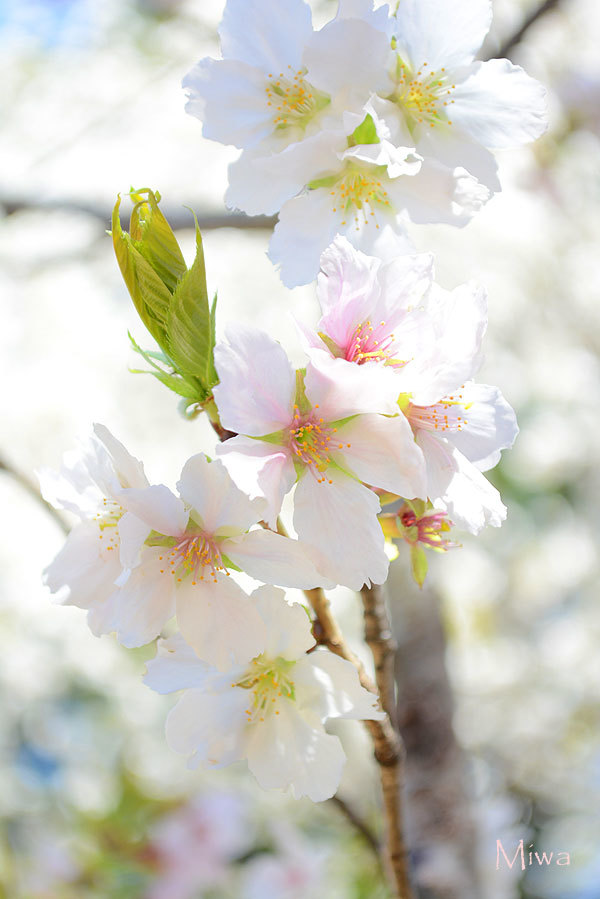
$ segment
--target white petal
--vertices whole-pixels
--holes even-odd
[[[325,482],[318,483],[314,475],[307,471],[299,480],[294,499],[294,526],[299,538],[314,547],[320,554],[319,569],[338,583],[357,590],[370,581],[374,583],[382,583],[386,580],[389,563],[384,549],[384,537],[376,515],[380,509],[379,500],[373,492],[342,472],[329,468],[325,474]]]
[[[379,90],[384,91],[389,87],[388,58],[391,54],[390,40],[386,34],[376,30],[363,20],[353,19],[338,19],[329,23],[310,37],[302,60],[308,70],[307,79],[318,88],[332,94],[357,88],[365,103],[371,94]]]
[[[145,549],[140,566],[134,569],[125,584],[118,590],[114,592],[109,601],[110,615],[107,614],[106,621],[110,620],[110,630],[115,630],[119,642],[129,648],[145,645],[159,635],[167,621],[174,616],[175,610],[173,577],[168,573],[160,574],[159,570],[162,564],[159,559],[160,549],[152,547]]]
[[[60,592],[60,598],[63,603],[89,609],[92,605],[106,601],[114,589],[114,583],[123,569],[119,559],[118,547],[108,551],[109,539],[103,535],[99,527],[91,522],[82,522],[69,533],[63,546],[53,561],[44,571],[44,582],[50,589],[52,593]]]
[[[346,146],[347,139],[343,132],[325,130],[295,141],[283,149],[271,142],[273,152],[266,154],[264,144],[253,152],[245,151],[238,160],[229,166],[229,185],[224,199],[228,207],[241,209],[250,215],[278,213],[286,201],[295,196],[310,182],[321,175],[339,167],[338,152]]]
[[[63,461],[59,473],[47,467],[42,467],[36,471],[40,486],[40,490],[44,499],[56,508],[62,508],[84,519],[91,517],[97,512],[104,496],[90,476],[79,452],[73,451],[64,454]]]
[[[292,661],[300,658],[316,644],[311,629],[311,621],[304,608],[298,603],[291,604],[286,601],[284,591],[270,586],[258,587],[253,593],[252,597],[265,624],[266,632],[264,650],[266,657],[274,659],[280,657]]]
[[[453,125],[465,132],[484,146],[494,148],[516,147],[536,139],[547,129],[546,91],[541,84],[527,75],[521,68],[504,59],[495,59],[474,64],[468,76],[453,91],[454,104],[452,110]]]
[[[489,199],[491,195],[490,190],[474,178],[466,169],[459,167],[451,169],[432,159],[425,159],[418,173],[410,177],[401,177],[390,181],[388,189],[395,209],[406,209],[412,221],[418,224],[435,223],[445,223],[460,227],[464,226],[482,207]]]
[[[135,567],[138,563],[141,549],[150,533],[151,529],[148,524],[129,512],[123,515],[118,524],[118,530],[120,545],[120,559],[123,566],[126,569]]]
[[[386,33],[391,38],[393,31],[394,20],[390,17],[390,7],[386,4],[380,7],[376,10],[373,10],[373,0],[339,0],[338,5],[337,19],[350,18],[354,18],[361,19],[369,23],[373,27]]]
[[[234,60],[216,60],[208,58],[201,60],[185,77],[181,85],[187,90],[189,99],[185,110],[202,119],[204,137],[241,148],[254,146],[273,132],[274,128],[272,109],[268,106],[265,89],[267,80],[263,71],[245,63]]]
[[[316,351],[311,354],[311,360],[306,369],[305,382],[306,396],[314,408],[318,405],[319,415],[327,422],[335,421],[360,413],[371,413],[395,414],[398,408],[397,401],[399,391],[390,368],[390,376],[386,377],[380,366],[357,365],[340,358],[334,358],[325,353]]]
[[[218,692],[210,692],[200,689],[191,689],[184,694],[168,715],[166,723],[166,733],[167,741],[173,750],[185,755],[192,755],[191,764],[203,763],[204,767],[220,767],[242,758],[242,736],[246,721],[244,713],[248,700],[247,691],[238,688],[225,690]]]
[[[452,393],[475,375],[482,361],[482,343],[487,325],[487,292],[472,281],[448,292],[435,285],[430,294],[427,306],[427,315],[433,327],[434,333],[430,351],[417,357],[398,374],[400,390],[412,394],[412,401],[418,405],[431,405]]]
[[[290,288],[308,283],[316,277],[319,270],[319,262],[322,251],[329,245],[340,228],[338,223],[342,216],[333,212],[332,198],[328,188],[317,188],[290,200],[281,208],[279,219],[269,245],[269,258],[279,269],[282,282]]]
[[[421,430],[417,435],[417,441],[423,450],[426,459],[429,485],[429,495],[435,506],[448,512],[450,518],[459,527],[464,528],[475,534],[479,533],[485,525],[499,526],[506,517],[506,508],[501,501],[499,493],[472,464],[452,445]]]
[[[145,674],[143,678],[145,684],[157,693],[165,694],[187,688],[203,686],[213,670],[199,659],[192,648],[186,642],[179,633],[167,639],[158,640],[156,657],[147,662]]]
[[[462,391],[463,401],[466,407],[465,421],[461,431],[453,431],[446,434],[451,443],[471,462],[481,471],[485,471],[495,466],[500,458],[501,450],[512,446],[518,433],[518,428],[514,411],[504,398],[498,388],[482,384],[466,384]]]
[[[451,170],[461,167],[465,169],[481,183],[494,192],[500,191],[501,187],[497,172],[498,168],[495,158],[491,152],[472,139],[458,128],[457,122],[453,119],[452,125],[425,129],[419,137],[417,145],[418,152],[424,157],[433,157]]]
[[[197,522],[208,534],[225,535],[244,532],[261,518],[262,506],[260,502],[253,501],[236,486],[224,465],[220,460],[210,462],[202,452],[188,459],[185,464],[177,486],[182,497],[192,508],[193,515]]]
[[[399,54],[418,69],[426,62],[432,71],[444,67],[449,70],[455,67],[471,62],[481,45],[490,27],[492,16],[491,0],[453,0],[452,4],[446,0],[400,0],[396,16],[397,24],[396,33]]]
[[[344,449],[336,449],[332,454],[335,461],[362,481],[373,487],[380,488],[410,499],[417,497],[427,498],[426,468],[423,455],[416,443],[408,420],[402,415],[390,418],[380,415],[362,415],[339,427],[336,436]]]
[[[345,755],[339,739],[311,726],[297,710],[293,701],[289,700],[280,705],[280,716],[270,715],[263,721],[252,726],[246,748],[249,768],[264,789],[284,789],[291,786],[295,799],[306,796],[315,802],[326,800],[336,793],[345,761]]]
[[[333,322],[327,317],[328,313],[336,313],[341,317],[343,310],[344,318],[350,319],[357,324],[365,320],[371,307],[371,297],[379,295],[378,275],[380,260],[366,255],[356,250],[345,237],[338,235],[333,242],[323,253],[320,260],[321,272],[318,277],[317,286],[317,295],[324,317],[319,324],[327,322],[329,335],[341,346],[346,342],[347,336],[345,332],[339,334],[332,328]],[[363,310],[362,303],[369,303]]]
[[[165,485],[153,485],[144,489],[127,489],[120,498],[121,504],[137,517],[145,522],[152,529],[163,535],[178,536],[185,530],[189,516],[182,501]]]
[[[260,436],[276,432],[290,423],[296,387],[295,373],[282,346],[263,331],[237,323],[228,325],[226,332],[227,341],[220,342],[215,349],[215,362],[220,381],[213,391],[223,427],[235,432],[252,436]]]
[[[340,718],[364,720],[380,720],[386,716],[380,709],[377,695],[369,692],[361,686],[356,668],[352,663],[323,648],[319,648],[299,661],[294,669],[294,680],[297,698],[301,708],[306,704],[313,709],[324,720],[331,718]]]
[[[109,455],[122,487],[130,487],[141,488],[147,486],[148,482],[144,472],[143,464],[129,453],[125,448],[111,433],[106,426],[96,423],[93,427],[94,433]]]
[[[194,586],[189,576],[178,586],[176,602],[178,624],[185,639],[194,648],[200,659],[224,671],[236,665],[244,665],[263,651],[265,640],[265,627],[255,605],[233,579],[224,575],[217,575],[217,584],[208,578]]]
[[[267,530],[255,530],[246,534],[223,541],[221,551],[236,565],[252,577],[265,583],[286,587],[309,589],[319,586],[329,588],[336,586],[320,574],[309,556],[309,549],[299,542]]]
[[[284,3],[274,5],[271,0],[227,0],[219,31],[224,57],[240,60],[274,75],[287,72],[290,65],[295,73],[301,66],[302,48],[312,33],[311,8],[301,0],[288,0]]]
[[[284,497],[291,489],[296,479],[296,474],[289,449],[266,442],[246,437],[239,436],[229,439],[217,447],[217,452],[236,484],[251,497],[263,497],[266,501],[262,514],[269,527],[275,527]]]

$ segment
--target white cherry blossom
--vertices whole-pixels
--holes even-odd
[[[44,581],[61,602],[88,610],[88,623],[95,634],[102,633],[102,619],[109,598],[116,589],[115,584],[123,569],[120,553],[122,540],[143,542],[150,529],[124,507],[124,495],[128,488],[144,488],[148,486],[142,463],[133,457],[105,426],[96,423],[91,437],[76,450],[66,453],[59,473],[43,468],[39,473],[41,491],[45,499],[57,508],[62,508],[79,517],[80,521],[70,532],[63,547],[44,573]]]
[[[216,346],[215,361],[221,383],[213,390],[223,426],[239,435],[220,444],[218,452],[237,484],[251,496],[267,498],[266,520],[273,526],[285,494],[295,485],[293,523],[300,540],[310,545],[317,555],[317,568],[336,582],[358,590],[365,582],[382,583],[387,575],[388,561],[377,517],[380,507],[378,497],[365,484],[411,498],[426,495],[424,462],[406,418],[398,413],[396,384],[391,380],[383,391],[379,377],[371,381],[355,366],[344,366],[343,361],[323,356],[310,362],[305,373],[297,376],[281,346],[264,332],[239,325],[227,328],[227,341]]]
[[[492,0],[459,0],[450,4],[442,0],[400,0],[395,15],[384,24],[384,33],[393,34],[393,52],[389,71],[395,87],[387,96],[381,93],[379,97],[390,102],[378,104],[378,110],[383,117],[395,118],[404,142],[409,138],[425,160],[435,160],[452,170],[460,166],[493,191],[500,190],[495,159],[488,150],[519,146],[538,138],[547,127],[544,88],[521,69],[504,58],[476,62],[475,57],[490,27],[492,16]]]
[[[345,758],[339,738],[325,733],[322,723],[331,718],[380,719],[384,714],[377,710],[377,699],[360,685],[357,672],[352,664],[323,649],[306,654],[315,644],[309,619],[304,608],[298,604],[287,604],[282,591],[272,587],[261,587],[254,592],[251,599],[264,623],[266,637],[261,652],[247,664],[220,673],[199,661],[180,637],[160,642],[157,658],[149,663],[145,681],[153,689],[163,693],[184,689],[183,695],[167,718],[167,740],[174,750],[190,757],[190,766],[221,767],[246,758],[250,770],[264,789],[290,789],[295,798],[306,796],[316,802],[332,797],[338,787]]]
[[[243,590],[230,576],[230,569],[237,568],[262,581],[301,588],[333,585],[319,574],[305,550],[298,542],[261,528],[250,530],[262,517],[265,504],[259,500],[252,501],[237,488],[220,461],[210,462],[203,453],[190,458],[183,467],[177,496],[163,485],[128,491],[125,502],[147,526],[148,538],[141,548],[137,540],[123,546],[123,550],[132,569],[127,580],[112,597],[107,607],[105,626],[107,631],[115,630],[120,641],[127,646],[143,645],[158,635],[167,621],[176,613],[180,630],[202,659],[220,668],[226,668],[233,662],[247,661],[259,652],[264,636],[262,622]]]

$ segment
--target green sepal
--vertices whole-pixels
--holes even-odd
[[[303,368],[296,370],[296,383],[295,404],[301,414],[306,414],[311,411],[312,407],[306,396],[304,380],[306,373],[306,368]]]
[[[130,373],[147,373],[152,375],[164,385],[180,396],[195,403],[201,403],[208,397],[208,393],[197,380],[185,378],[174,371],[166,371],[153,360],[159,360],[173,368],[173,364],[165,354],[161,353],[143,350],[134,339],[132,335],[128,333],[133,349],[147,362],[151,365],[153,370],[136,369],[130,368]]]
[[[376,144],[380,142],[374,121],[371,115],[367,114],[365,118],[361,123],[352,133],[349,139],[349,146]]]
[[[340,348],[333,340],[333,339],[323,332],[318,332],[318,336],[327,347],[335,358],[340,358],[344,356],[344,352]]]
[[[243,572],[243,569],[234,563],[232,561],[227,555],[221,553],[221,558],[226,568],[234,570],[238,572]]]
[[[215,301],[210,309],[208,301],[204,257],[200,231],[196,219],[196,257],[192,266],[184,275],[178,284],[173,294],[167,321],[169,353],[178,370],[184,375],[189,375],[198,378],[207,391],[215,384],[217,379],[212,358]]]
[[[395,494],[388,492],[381,492],[378,496],[380,503],[381,507],[400,501],[401,497]]]
[[[311,190],[321,188],[326,188],[334,186],[340,179],[340,174],[327,176],[317,179],[311,181],[307,184],[307,188]]]
[[[405,414],[407,412],[411,402],[412,394],[408,393],[402,393],[398,395],[397,403],[399,408],[401,412]]]
[[[178,283],[186,273],[187,267],[174,234],[158,205],[161,198],[159,193],[146,188],[130,191],[130,196],[135,205],[131,213],[130,234],[134,246],[147,261],[171,293],[175,291]]]
[[[411,563],[413,578],[420,588],[422,588],[428,571],[428,562],[426,553],[423,547],[417,544],[411,546]]]
[[[129,234],[122,231],[119,215],[120,196],[113,209],[112,220],[112,235],[115,254],[124,280],[139,315],[147,329],[159,345],[164,348],[166,340],[166,324],[171,297],[171,293],[147,260],[136,247]]]
[[[177,541],[175,537],[163,535],[153,530],[145,542],[145,545],[153,547],[158,547],[171,548],[176,545]]]

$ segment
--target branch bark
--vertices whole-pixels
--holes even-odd
[[[410,879],[409,858],[404,833],[403,799],[405,750],[400,736],[393,725],[382,698],[382,705],[387,716],[381,721],[364,721],[373,741],[374,755],[379,767],[387,826],[386,863],[391,883],[395,885],[395,895],[400,899],[415,899]],[[320,629],[319,641],[333,652],[355,665],[358,671],[361,684],[369,691],[377,694],[378,690],[360,661],[346,643],[331,610],[330,603],[321,588],[304,591],[317,617]],[[382,681],[383,691],[380,695],[389,698],[390,692]],[[386,677],[389,666],[386,662]]]
[[[512,50],[521,42],[531,27],[543,16],[548,12],[558,7],[562,0],[543,0],[523,21],[520,27],[511,35],[506,38],[498,48],[496,52],[489,54],[488,59],[495,58],[509,58]]]

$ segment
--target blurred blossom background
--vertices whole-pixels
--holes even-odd
[[[53,606],[40,576],[63,542],[60,526],[34,495],[35,468],[59,465],[62,454],[100,420],[144,463],[151,481],[173,484],[189,454],[214,447],[214,436],[202,418],[189,424],[177,413],[176,398],[150,377],[128,373],[138,362],[129,346],[128,329],[143,347],[151,345],[122,283],[106,232],[116,193],[143,186],[158,189],[184,249],[193,256],[192,209],[223,226],[226,168],[236,152],[202,139],[200,122],[184,114],[180,79],[201,56],[215,53],[224,0],[0,0],[0,159],[0,282],[2,295],[0,461],[0,895],[12,899],[385,899],[387,893],[371,846],[334,801],[319,805],[260,790],[242,767],[212,773],[190,772],[164,742],[164,719],[173,700],[150,692],[140,680],[153,646],[126,652],[111,638],[94,639],[79,608]],[[509,56],[549,87],[550,132],[532,148],[499,154],[503,190],[464,231],[435,226],[413,230],[416,246],[436,252],[438,279],[447,289],[474,278],[489,289],[490,319],[482,380],[499,385],[517,411],[522,434],[491,477],[510,509],[507,523],[476,538],[461,534],[462,548],[431,558],[427,585],[420,595],[407,581],[408,553],[403,545],[390,588],[399,653],[399,711],[409,753],[409,832],[421,895],[438,899],[598,899],[600,893],[600,614],[598,590],[600,337],[600,7],[596,0],[558,0],[530,26]],[[317,310],[313,286],[286,291],[265,255],[269,234],[266,228],[209,227],[204,232],[209,290],[219,290],[219,328],[233,318],[262,326],[301,359],[291,313],[314,322]],[[358,724],[338,728],[349,757],[340,794],[379,837],[378,785],[367,740]],[[537,0],[494,0],[495,21],[484,52],[493,56],[539,6]],[[539,851],[570,852],[570,866],[496,865],[499,838],[511,858],[520,840]],[[356,597],[340,588],[333,598],[354,645],[360,646],[361,618]],[[334,0],[311,3],[319,25],[335,12]]]

